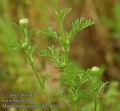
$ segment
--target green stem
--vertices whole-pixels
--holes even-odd
[[[29,56],[29,61],[35,75],[35,76],[39,83],[40,87],[42,87],[42,82],[39,77],[37,73],[36,69],[33,63],[30,58]],[[51,104],[51,101],[45,89],[44,88],[44,92],[47,98],[49,106],[50,106],[50,110],[53,111],[54,111]]]
[[[44,88],[44,92],[48,101],[49,106],[51,111],[55,111],[54,110],[52,107],[51,101],[49,96],[46,90]]]
[[[47,93],[48,92],[44,90],[46,89],[41,86],[43,86],[42,81],[40,78],[34,65],[34,62],[32,60],[30,55],[28,53],[27,55],[27,50],[29,49],[27,49],[29,45],[29,36],[28,29],[26,27],[22,30],[24,30],[25,40],[27,43],[28,44],[26,48],[25,49],[26,55],[28,59],[30,66],[31,66],[35,76],[39,84],[41,89],[43,88],[45,94],[47,98],[49,106],[50,106],[51,111],[54,111],[52,108],[51,102],[49,97]]]
[[[78,108],[76,104],[75,111],[78,111]]]
[[[28,58],[31,66],[35,75],[35,76],[39,83],[39,84],[41,88],[41,81],[38,75],[34,65],[30,58],[31,57]]]
[[[97,111],[97,99],[95,99],[94,110],[95,111]]]
[[[98,105],[98,102],[99,96],[102,90],[108,83],[108,82],[104,83],[103,83],[100,88],[96,97],[94,105],[94,111],[97,111],[98,107],[97,109]]]
[[[78,105],[79,104],[75,103],[75,111],[78,111]]]

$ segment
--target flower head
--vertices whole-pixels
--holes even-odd
[[[27,18],[23,18],[19,20],[19,24],[24,26],[28,25],[29,21]]]
[[[100,70],[99,67],[95,66],[94,65],[91,69],[91,71],[99,71]]]

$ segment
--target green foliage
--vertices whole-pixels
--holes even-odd
[[[104,71],[104,69],[102,68],[94,67],[90,69],[82,69],[78,66],[72,62],[69,56],[70,47],[75,35],[89,27],[93,25],[95,21],[89,20],[85,20],[84,18],[78,19],[78,18],[73,21],[71,27],[71,29],[67,32],[64,27],[64,22],[65,18],[69,13],[72,9],[67,9],[63,10],[55,10],[57,22],[58,27],[56,31],[52,30],[50,27],[40,31],[40,35],[44,37],[47,37],[51,39],[56,39],[59,43],[60,47],[58,48],[54,45],[50,46],[45,50],[40,51],[39,55],[43,57],[47,57],[51,60],[50,61],[54,63],[61,73],[60,80],[61,85],[63,89],[63,99],[67,100],[68,104],[66,104],[66,107],[69,103],[69,110],[74,111],[120,111],[119,92],[118,93],[119,88],[118,83],[115,82],[111,83],[105,94],[101,96],[104,98],[100,98],[101,94],[102,91],[106,84],[106,83],[102,82],[100,79]],[[14,79],[17,80],[13,84],[18,88],[27,90],[28,86],[32,87],[33,89],[33,84],[30,80],[28,81],[27,82],[29,75],[24,71],[20,72],[18,63],[21,62],[19,50],[22,50],[25,54],[32,69],[40,85],[41,90],[45,95],[48,100],[47,104],[51,105],[51,101],[45,86],[46,86],[47,80],[49,79],[49,75],[44,75],[40,76],[38,73],[34,63],[34,53],[37,47],[37,45],[33,43],[31,38],[33,33],[37,30],[31,30],[29,29],[29,25],[25,20],[22,24],[16,25],[16,27],[21,33],[23,37],[21,41],[17,41],[22,38],[17,39],[16,37],[17,35],[16,31],[11,24],[11,22],[6,19],[4,19],[0,18],[0,52],[2,48],[2,52],[3,51],[0,57],[4,56],[5,54],[7,55],[6,59],[8,67],[5,62],[5,69],[0,68],[0,81],[2,81],[6,80],[5,82],[10,80],[11,78],[9,72],[10,71],[6,71],[7,67],[11,72],[11,74],[15,73],[20,73],[22,77],[21,78],[15,75],[11,76],[16,78]],[[114,20],[111,20],[107,18],[104,18],[104,22],[110,31],[113,37],[119,39],[120,33],[120,15],[119,13],[120,7],[119,3],[116,3],[116,4],[113,11],[114,11]],[[43,3],[41,1],[37,1],[35,6],[34,7],[37,11],[38,9],[40,13],[44,15],[39,19],[45,21],[45,24],[49,24],[46,21],[46,17],[47,19],[49,15],[42,12],[47,12],[49,8],[42,8],[42,10],[38,8],[44,4],[46,4],[46,1]],[[0,5],[0,9],[2,9],[1,4],[5,3],[3,8],[4,8],[6,12],[5,14],[9,15],[8,0],[2,0]],[[86,1],[84,0],[77,0],[73,1],[73,0],[70,2],[76,2],[76,5],[81,2]],[[11,47],[18,50],[18,55],[15,55],[14,50],[11,51]],[[27,3],[21,3],[26,6],[31,2],[29,1],[30,2],[23,1]],[[60,111],[66,110],[67,109],[56,109]],[[7,110],[18,110],[13,108],[9,109]],[[19,83],[19,87],[15,84],[17,82]],[[116,56],[117,60],[120,58],[119,56]],[[50,108],[51,111],[55,110],[51,108]],[[14,67],[16,71],[13,70]],[[10,84],[12,88],[13,85]],[[33,18],[37,16],[35,14],[35,16]],[[11,57],[13,58],[15,59],[11,59]],[[56,2],[56,0],[53,1]],[[16,65],[13,64],[15,63]],[[13,67],[12,69],[10,68]]]
[[[81,69],[71,62],[69,56],[69,52],[71,44],[72,41],[75,35],[88,27],[93,25],[95,23],[91,20],[86,20],[82,18],[83,19],[76,19],[72,24],[72,29],[68,32],[65,31],[63,26],[65,17],[66,17],[70,10],[61,10],[56,12],[58,24],[58,33],[56,32],[51,31],[50,28],[46,30],[40,31],[42,35],[55,38],[56,39],[59,41],[61,48],[61,50],[57,48],[53,45],[50,47],[48,47],[48,50],[44,50],[40,52],[40,55],[44,57],[48,57],[58,68],[62,69],[62,74],[60,78],[61,85],[62,85],[64,89],[63,93],[64,97],[68,99],[69,103],[74,107],[76,111],[78,111],[80,107],[78,106],[83,105],[79,103],[83,102],[85,103],[90,101],[92,102],[94,101],[95,106],[94,111],[97,111],[97,105],[99,97],[99,95],[104,85],[100,79],[102,72],[103,74],[103,70],[102,68],[100,69],[96,67],[92,68],[94,69],[89,69],[85,70]]]
[[[56,11],[56,14],[57,18],[56,16],[58,23],[58,27],[61,27],[58,30],[58,35],[57,33],[52,31],[51,28],[46,29],[42,31],[40,31],[40,34],[46,36],[50,37],[55,38],[59,41],[62,48],[62,51],[61,51],[56,48],[54,48],[54,46],[48,48],[48,51],[42,51],[40,54],[43,56],[48,56],[52,58],[53,59],[55,60],[53,61],[58,61],[59,64],[61,60],[61,58],[63,59],[67,59],[68,57],[68,53],[70,48],[71,42],[73,38],[75,35],[76,34],[82,30],[94,24],[95,23],[91,20],[80,19],[79,21],[79,19],[75,20],[72,24],[72,30],[71,28],[70,32],[65,32],[63,27],[63,23],[64,19],[66,16],[70,11],[70,9],[64,9],[66,10],[62,10]],[[67,63],[64,64],[67,65]],[[67,60],[62,60],[65,61]]]
[[[97,76],[94,74],[98,72],[94,71],[93,71],[90,69],[86,70],[82,70],[78,67],[74,67],[74,65],[72,65],[68,67],[64,70],[62,77],[61,75],[61,82],[67,92],[65,95],[68,95],[70,99],[73,103],[77,103],[77,104],[82,102],[83,101],[85,102],[94,101],[94,99],[96,99],[100,89],[103,83],[99,80],[99,76]],[[101,69],[98,71],[102,73],[102,69]]]
[[[53,46],[49,47],[48,46],[48,50],[44,50],[40,52],[40,55],[45,57],[49,57],[52,62],[56,64],[56,66],[60,68],[61,66],[61,68],[65,66],[65,59],[63,54],[61,54],[59,49],[57,49]]]
[[[71,41],[76,34],[88,27],[93,25],[94,23],[94,21],[90,20],[86,20],[82,18],[79,20],[80,19],[75,19],[77,20],[73,21],[72,26],[72,30],[68,33],[70,41]]]
[[[46,81],[51,77],[47,74],[46,74],[42,76],[41,79],[41,88],[44,92],[45,88]]]
[[[34,64],[34,61],[33,54],[37,47],[36,45],[31,45],[31,36],[34,30],[29,30],[28,23],[29,23],[28,19],[24,18],[19,21],[19,25],[16,25],[17,29],[22,33],[24,37],[22,41],[21,39],[21,42],[17,42],[14,44],[14,48],[16,49],[20,49],[19,48],[23,50],[25,53],[28,61],[31,66],[31,68],[32,68],[36,78],[38,81],[41,88],[44,88],[44,82],[47,81],[43,78],[40,79],[40,78],[37,72],[36,68]]]
[[[52,31],[52,29],[50,28],[48,28],[42,31],[40,31],[40,34],[44,36],[47,36],[53,38],[57,38],[57,33]]]
[[[60,24],[63,24],[65,18],[71,10],[72,9],[66,9],[64,10],[56,10],[55,12],[57,20]]]
[[[29,23],[28,19],[24,18],[19,20],[19,25],[17,26],[16,24],[16,27],[20,30],[18,31],[22,32],[24,39],[22,41],[15,44],[15,48],[19,49],[18,48],[22,49],[25,53],[29,63],[31,67],[38,82],[40,86],[41,92],[43,92],[43,93],[46,97],[48,101],[48,103],[50,107],[51,111],[53,111],[53,108],[51,106],[51,101],[47,93],[45,85],[47,80],[49,79],[49,77],[46,73],[46,75],[39,76],[36,68],[34,64],[34,59],[33,54],[36,49],[37,45],[36,47],[36,43],[35,45],[31,45],[31,37],[32,33],[36,30],[29,30],[29,26],[28,28],[29,24],[27,23]]]
[[[33,63],[34,62],[33,58],[33,54],[37,46],[35,45],[31,45],[31,39],[32,33],[36,30],[29,30],[28,26],[28,22],[29,22],[25,17],[23,20],[22,18],[19,22],[19,25],[15,25],[18,30],[22,33],[24,37],[21,41],[22,42],[18,42],[14,43],[13,47],[16,49],[20,48],[24,50],[28,58],[28,62],[32,63],[31,62]],[[23,23],[21,23],[22,20]],[[27,23],[24,23],[25,22]]]

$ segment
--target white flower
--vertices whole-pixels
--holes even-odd
[[[95,66],[94,65],[91,69],[91,71],[99,71],[100,70],[99,67]]]
[[[26,25],[30,22],[29,21],[27,18],[23,18],[19,20],[19,24],[22,25]]]

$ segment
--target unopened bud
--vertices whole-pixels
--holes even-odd
[[[94,65],[91,69],[91,71],[99,71],[99,67],[95,66]]]
[[[28,25],[29,21],[27,18],[23,18],[19,20],[19,24],[24,26],[25,24],[25,26]]]

